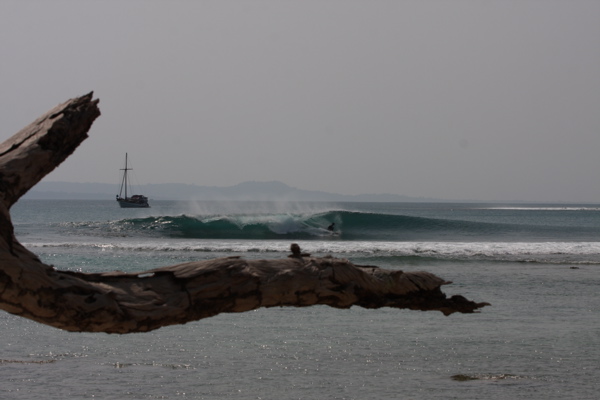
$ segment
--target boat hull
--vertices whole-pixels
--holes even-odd
[[[150,207],[147,201],[132,201],[128,199],[124,199],[120,198],[122,199],[117,199],[117,203],[118,202],[120,207],[123,208],[148,208]]]

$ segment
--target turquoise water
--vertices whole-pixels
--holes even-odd
[[[43,398],[157,399],[161,398],[226,399],[596,399],[600,384],[597,365],[600,358],[600,276],[600,208],[593,205],[517,205],[366,203],[339,204],[273,203],[192,203],[154,202],[149,210],[119,209],[114,201],[29,201],[18,202],[11,211],[18,239],[48,263],[60,269],[136,271],[193,260],[236,254],[248,258],[285,258],[292,240],[314,255],[330,254],[356,262],[394,269],[430,271],[454,283],[443,288],[448,295],[461,294],[472,300],[492,303],[478,314],[444,316],[437,312],[360,309],[341,310],[324,307],[263,309],[241,314],[228,314],[144,334],[116,335],[64,332],[0,312],[0,333],[2,337],[0,398],[20,399]],[[338,231],[332,236],[324,228],[334,221]]]

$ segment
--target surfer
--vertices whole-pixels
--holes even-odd
[[[330,223],[332,224],[328,226],[327,230],[332,232],[334,231],[334,227],[335,223]]]

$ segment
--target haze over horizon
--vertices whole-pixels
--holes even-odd
[[[414,197],[492,201],[506,200],[587,203],[600,202],[599,160],[600,138],[600,1],[416,1],[199,1],[19,1],[0,1],[0,67],[2,128],[0,142],[5,140],[57,104],[93,90],[102,113],[90,130],[90,137],[46,181],[117,183],[127,151],[140,184],[178,183],[225,187],[248,181],[279,181],[296,188],[342,194],[389,193]]]

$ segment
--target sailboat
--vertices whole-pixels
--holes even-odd
[[[150,207],[147,197],[142,195],[134,195],[128,198],[128,171],[132,170],[132,168],[128,168],[128,156],[126,152],[125,161],[125,166],[122,170],[123,172],[123,176],[121,184],[121,188],[119,193],[116,197],[116,199],[119,204],[121,208],[146,208]]]

